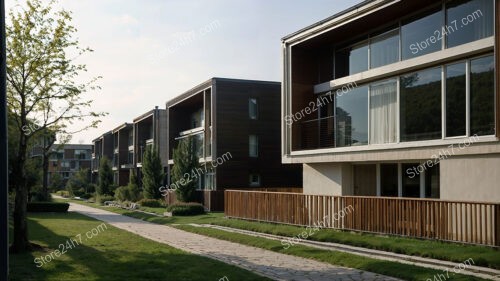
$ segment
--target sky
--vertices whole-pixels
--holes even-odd
[[[78,30],[76,36],[82,46],[93,48],[94,52],[78,58],[76,62],[87,64],[88,72],[78,78],[83,82],[98,75],[103,77],[98,83],[103,89],[88,93],[85,97],[93,100],[92,111],[108,112],[96,129],[90,129],[72,136],[71,143],[89,143],[102,134],[132,120],[157,106],[164,109],[166,101],[213,77],[281,81],[281,38],[361,2],[361,0],[156,0],[60,0],[57,6],[73,12],[73,24]],[[18,1],[6,0],[6,10],[16,5]],[[75,123],[75,130],[84,125]]]

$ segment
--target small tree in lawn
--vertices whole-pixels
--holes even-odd
[[[96,191],[98,195],[110,195],[111,193],[111,186],[113,183],[113,175],[112,170],[110,166],[108,158],[104,156],[105,157],[101,158],[100,163],[98,174],[98,182],[97,189]]]
[[[138,181],[136,174],[134,170],[131,170],[130,173],[128,187],[127,185],[129,196],[130,196],[129,200],[135,202],[139,200],[140,198],[140,191]]]
[[[164,176],[163,168],[159,154],[155,146],[147,147],[143,157],[142,166],[142,172],[143,176],[142,180],[143,186],[143,194],[144,198],[149,199],[157,199],[161,197],[160,191],[159,189],[162,185],[164,180]]]
[[[197,184],[191,175],[199,166],[199,161],[195,149],[195,143],[192,137],[179,140],[176,150],[175,148],[173,154],[174,165],[172,169],[172,182],[176,186],[170,186],[175,188],[177,199],[183,202],[191,202],[195,200],[195,192]],[[185,177],[186,174],[190,174],[189,178]]]

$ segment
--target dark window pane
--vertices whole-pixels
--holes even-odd
[[[489,56],[471,61],[470,94],[471,135],[493,135],[495,131],[494,104],[494,97],[495,93],[494,84],[494,75],[495,69],[493,56]]]
[[[427,14],[402,25],[401,29],[402,51],[402,60],[417,57],[426,54],[441,50],[442,42],[442,34],[440,37],[440,33],[442,29],[443,21],[443,12],[440,10],[435,10]]]
[[[385,196],[398,197],[398,164],[380,164],[380,170],[381,192],[381,196]]]
[[[447,4],[447,21],[446,32],[448,33],[447,38],[447,47],[452,47],[471,42],[488,37],[493,36],[493,13],[494,9],[492,0],[460,0],[458,1],[453,1]]]
[[[373,38],[370,45],[370,64],[371,68],[375,68],[392,63],[399,61],[399,30],[394,30],[378,36]]]
[[[368,87],[366,86],[352,89],[346,92],[341,91],[336,93],[336,146],[338,147],[358,145],[363,145],[368,143]]]
[[[353,47],[352,48],[349,55],[349,73],[350,75],[358,73],[364,71],[368,70],[368,44],[365,43],[357,46]]]
[[[434,68],[415,73],[401,76],[400,85],[401,89],[400,93],[401,107],[400,113],[401,141],[414,141],[434,139],[441,139],[441,68]]]
[[[452,65],[446,66],[446,136],[449,137],[466,135],[466,67],[465,62]]]
[[[335,57],[334,63],[335,65],[335,79],[341,78],[349,75],[349,53],[350,53],[348,49],[344,49],[336,52]]]
[[[438,164],[431,167],[428,167],[425,173],[425,197],[428,198],[435,198],[439,199],[440,197],[440,175],[439,164]]]
[[[416,197],[416,198],[420,197],[420,175],[415,173],[413,170],[414,167],[418,167],[420,163],[411,163],[405,164],[407,163],[403,164],[402,165],[402,196],[405,197]]]

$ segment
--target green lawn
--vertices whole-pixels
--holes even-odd
[[[269,280],[237,267],[203,257],[191,254],[113,227],[109,225],[105,228],[101,226],[100,232],[89,240],[85,234],[103,223],[79,214],[71,213],[30,213],[28,220],[30,241],[44,247],[44,251],[38,251],[10,256],[10,268],[11,280],[27,281],[32,280],[40,281],[49,280],[140,280],[212,280],[216,281],[226,276],[228,280]],[[64,244],[71,238],[75,239],[78,234],[82,235],[82,243],[73,243],[74,247],[66,249],[66,253],[57,257],[53,251],[58,249],[62,250],[59,245]],[[47,263],[34,259],[51,254],[55,259]]]
[[[500,255],[499,251],[489,247],[478,246],[428,240],[358,233],[334,230],[330,229],[322,229],[307,238],[311,240],[326,242],[332,242],[361,247],[417,256],[426,257],[456,262],[459,263],[470,258],[474,259],[475,265],[500,269]],[[188,217],[157,217],[142,213],[116,208],[102,207],[102,208],[136,218],[160,224],[187,224],[191,223],[204,224],[211,224],[283,236],[294,237],[298,235],[304,231],[304,227],[276,224],[258,222],[224,218],[223,213],[211,213],[204,215]],[[96,207],[96,204],[75,201],[78,203]]]

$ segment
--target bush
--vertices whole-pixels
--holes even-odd
[[[84,193],[78,197],[82,198],[80,199],[86,199],[86,200],[90,199],[93,195],[92,193]]]
[[[101,205],[105,205],[103,204],[107,201],[113,201],[116,199],[113,196],[109,195],[99,195],[99,193],[96,197],[96,202]]]
[[[65,190],[59,190],[61,191],[57,191],[56,194],[60,196],[65,198],[69,198],[70,196],[70,195],[69,191]]]
[[[43,202],[31,202],[27,204],[27,211],[30,212],[67,212],[69,207],[69,203],[63,203]]]
[[[129,201],[134,202],[138,201],[141,197],[141,195],[139,189],[134,185],[129,184],[128,186],[124,186],[118,187],[115,191],[115,196],[116,200],[121,201]]]
[[[180,203],[180,202],[171,205],[167,207],[167,211],[172,213],[173,216],[188,216],[204,214],[205,210],[202,204],[198,203],[191,202],[189,203]]]
[[[160,200],[152,199],[143,199],[138,202],[140,206],[145,207],[152,207],[154,208],[159,207],[163,207],[162,202]]]

